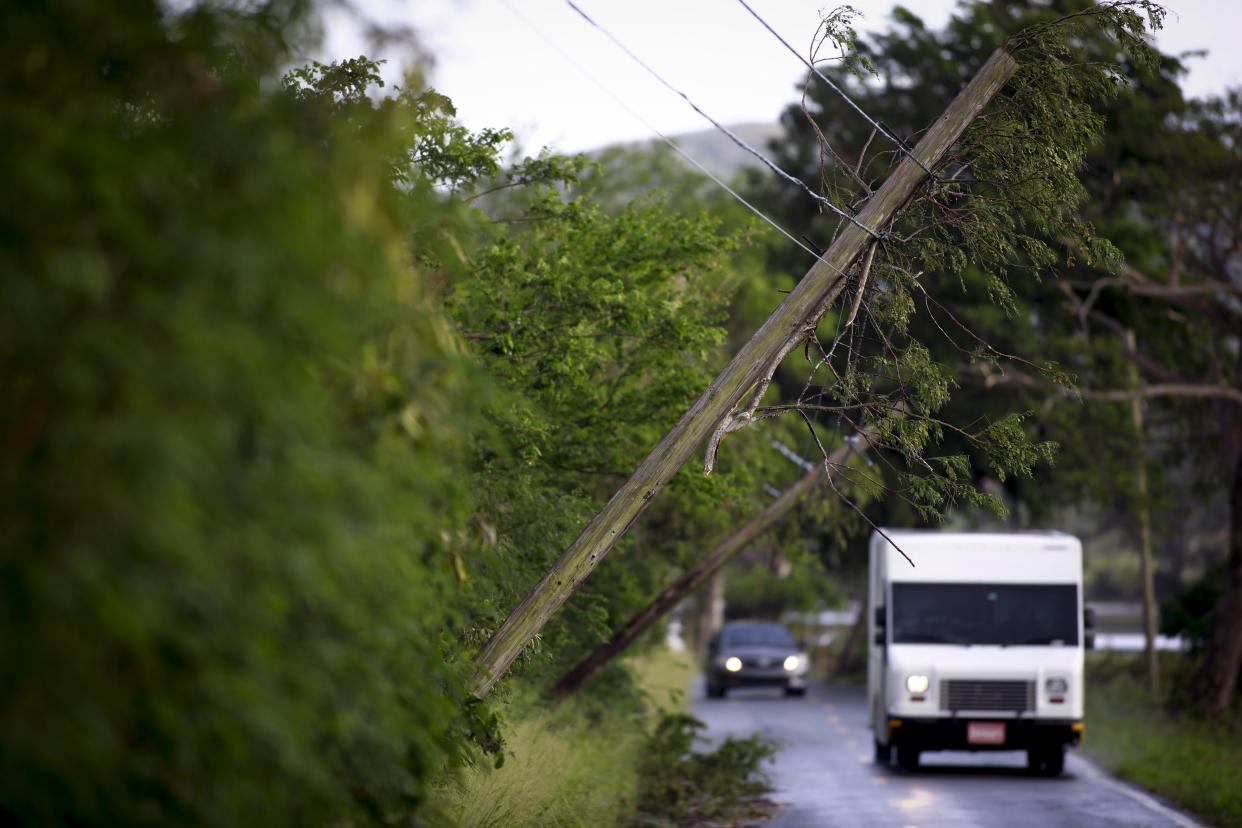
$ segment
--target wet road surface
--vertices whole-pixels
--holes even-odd
[[[743,737],[757,732],[778,743],[779,751],[768,771],[775,788],[771,798],[782,805],[769,828],[885,827],[906,828],[966,828],[970,826],[1012,828],[1061,826],[1145,828],[1202,828],[1201,824],[1152,796],[1116,780],[1070,749],[1064,774],[1056,779],[1033,776],[1026,770],[1024,752],[934,752],[921,755],[919,770],[913,773],[872,763],[872,738],[866,727],[865,691],[862,687],[813,685],[807,698],[784,698],[778,690],[732,690],[725,700],[706,699],[699,681],[692,692],[692,713],[709,726],[702,734],[714,743],[728,735]]]

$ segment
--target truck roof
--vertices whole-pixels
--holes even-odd
[[[923,530],[883,529],[872,536],[872,562],[889,581],[1030,583],[1076,583],[1081,581],[1082,563],[1081,543],[1075,536],[1055,531],[1000,533],[943,532]],[[913,566],[902,556],[903,552],[913,560]]]

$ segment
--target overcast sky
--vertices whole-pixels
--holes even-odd
[[[705,119],[560,0],[354,0],[374,20],[411,25],[434,60],[431,79],[435,87],[455,101],[461,120],[471,128],[510,127],[528,153],[547,145],[564,153],[653,136],[651,126],[669,135],[711,126]],[[736,0],[574,0],[580,8],[709,115],[724,124],[773,120],[794,97],[803,65]],[[1182,86],[1190,96],[1218,94],[1227,87],[1242,85],[1242,48],[1237,44],[1242,25],[1242,0],[1169,0],[1167,24],[1156,40],[1162,52],[1176,54],[1195,49],[1208,49],[1207,58],[1190,58],[1191,73]],[[806,54],[822,10],[836,7],[835,0],[746,0],[799,53]],[[338,16],[329,27],[325,57],[340,58],[378,52]],[[862,15],[854,22],[859,32],[887,28],[892,0],[851,0]],[[934,28],[942,27],[956,3],[945,0],[909,0],[905,4]],[[391,79],[403,56],[392,52]]]

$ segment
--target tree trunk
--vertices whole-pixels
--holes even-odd
[[[863,227],[878,231],[888,226],[909,201],[925,178],[922,167],[907,157],[860,211],[856,224],[846,224],[831,245],[707,389],[512,612],[475,657],[476,670],[470,691],[482,698],[550,618],[589,575],[651,501],[700,446],[762,382],[766,382],[782,359],[812,332],[846,286],[843,274],[874,239]],[[1002,49],[997,50],[918,143],[912,154],[932,168],[1017,69],[1017,63]]]
[[[1135,453],[1135,475],[1139,514],[1140,569],[1143,595],[1142,611],[1149,690],[1154,697],[1159,694],[1159,661],[1156,647],[1157,625],[1157,610],[1154,585],[1154,570],[1152,558],[1152,539],[1147,470],[1147,458],[1142,399],[1136,395],[1130,400],[1132,420],[1137,439],[1137,449]],[[1137,353],[1136,335],[1132,329],[1126,329],[1125,334],[1126,348],[1131,353]],[[1139,386],[1139,371],[1137,363],[1130,361],[1131,387],[1137,390]]]
[[[1223,714],[1234,697],[1239,670],[1242,666],[1242,454],[1234,458],[1230,497],[1231,508],[1228,577],[1213,613],[1212,632],[1201,664],[1189,687],[1190,700],[1214,715]]]
[[[865,637],[868,626],[868,618],[871,611],[870,606],[870,590],[865,588],[858,615],[850,628],[845,641],[833,667],[833,674],[839,676],[852,672],[859,665],[864,664],[859,654],[865,652],[865,647],[859,646]]]

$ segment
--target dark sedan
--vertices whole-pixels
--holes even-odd
[[[799,696],[805,693],[807,682],[808,658],[785,627],[779,623],[760,621],[734,621],[725,624],[709,644],[706,674],[706,692],[709,697],[720,698],[732,687],[781,687],[786,695]]]

